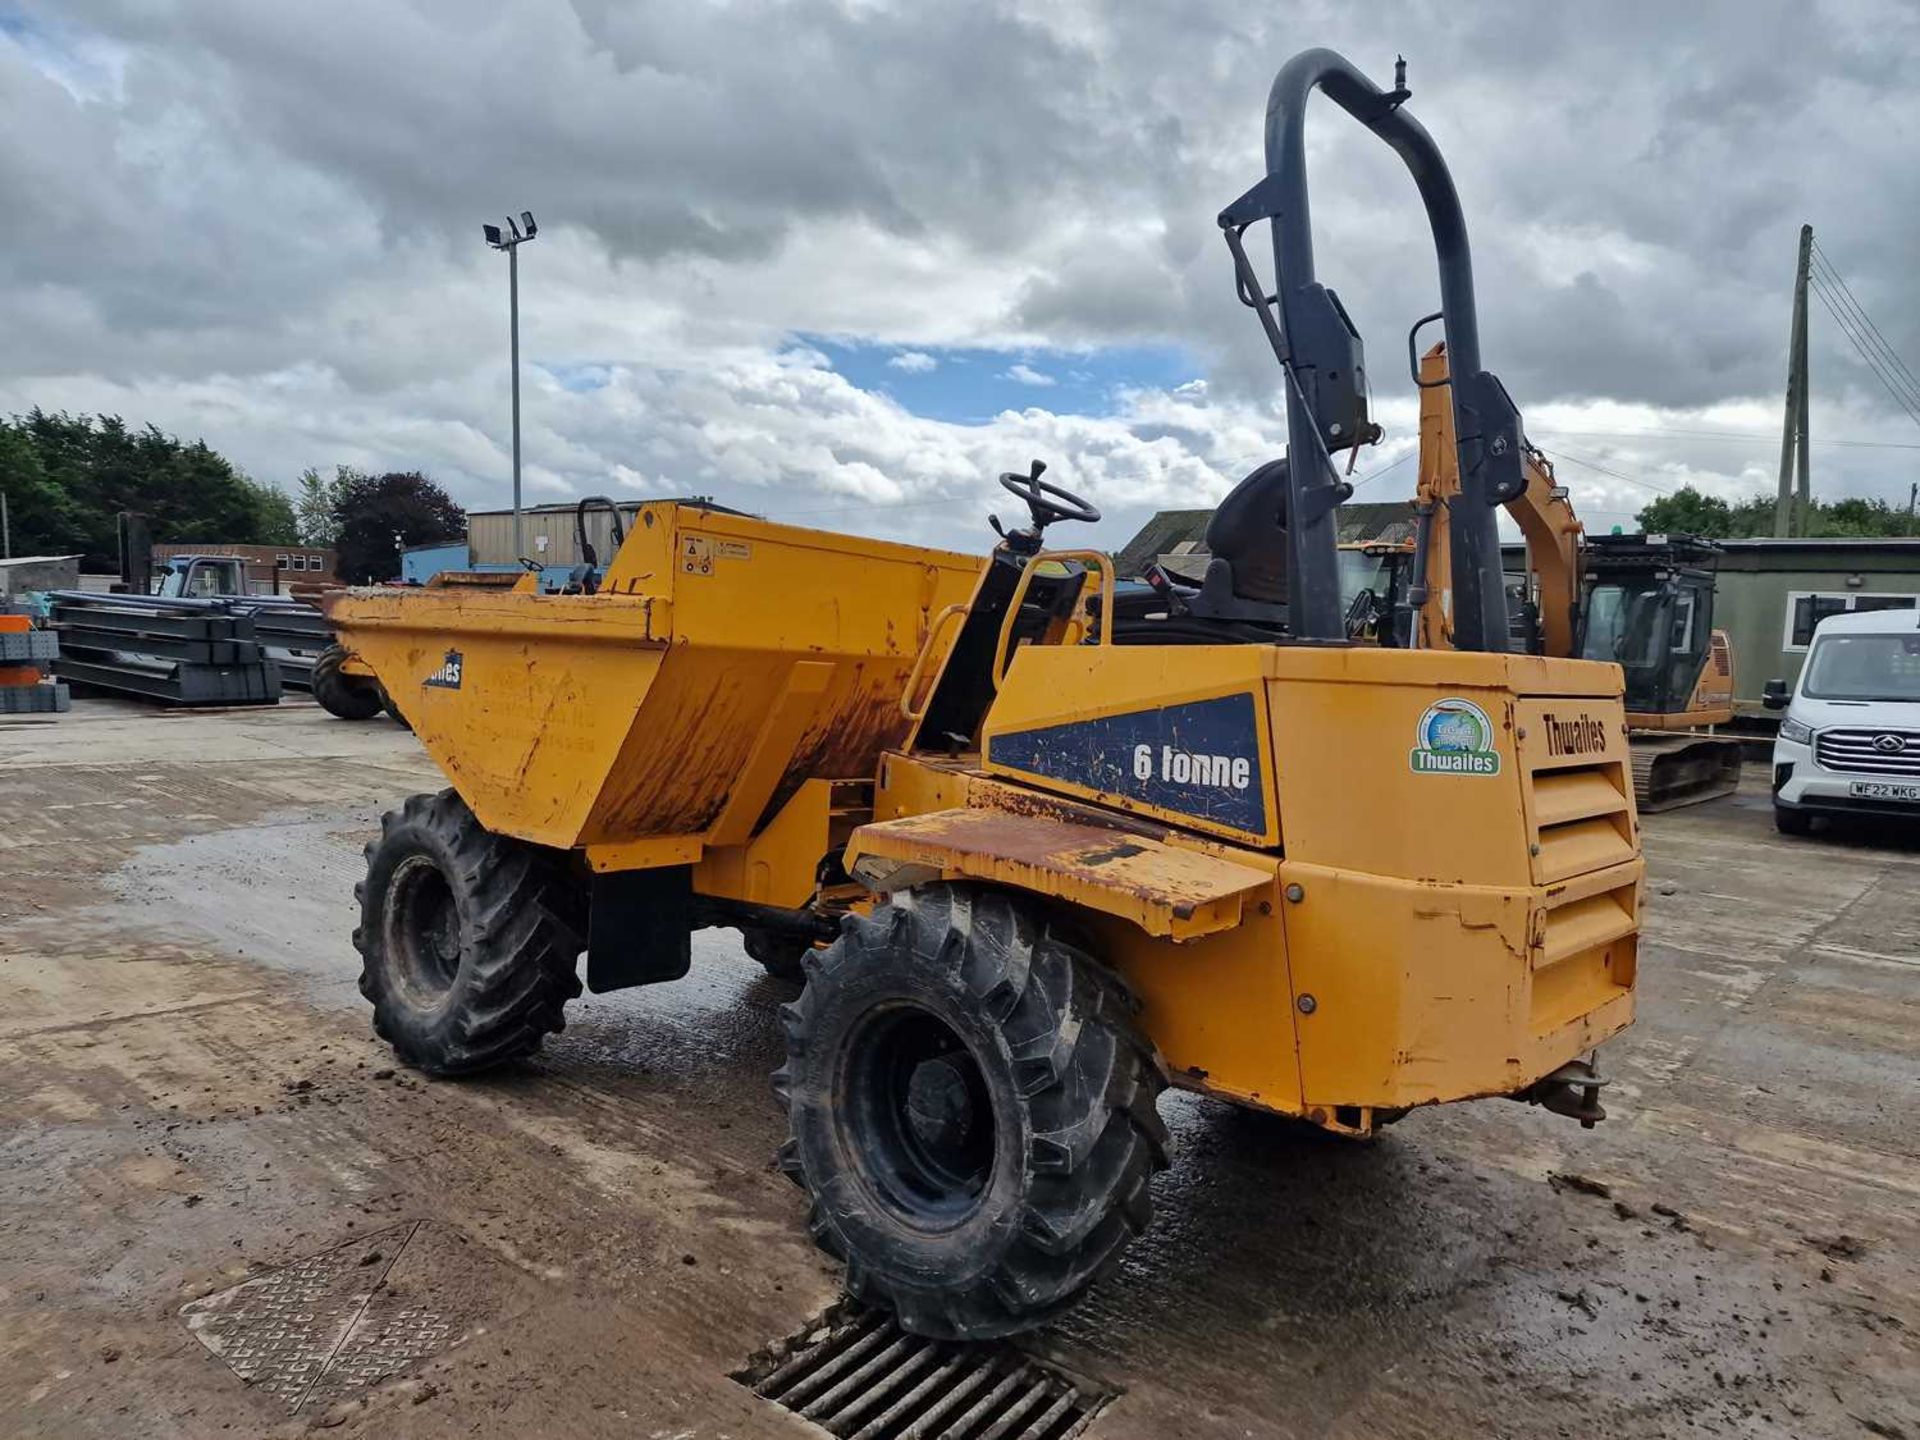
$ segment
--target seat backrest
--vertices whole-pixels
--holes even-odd
[[[1245,477],[1219,504],[1206,530],[1207,547],[1216,560],[1224,559],[1231,568],[1231,594],[1237,599],[1273,604],[1286,603],[1288,586],[1288,461],[1284,457],[1260,466]]]

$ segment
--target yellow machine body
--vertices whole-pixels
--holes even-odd
[[[936,878],[971,879],[1062,897],[1076,906],[1144,1003],[1140,1019],[1182,1085],[1344,1129],[1369,1130],[1378,1114],[1420,1104],[1520,1091],[1631,1023],[1641,864],[1616,669],[1598,664],[1523,656],[1265,646],[1169,647],[1027,646],[1015,656],[987,721],[985,757],[887,756],[875,795],[875,822],[854,833],[852,873],[883,892]],[[1052,776],[995,759],[1001,737],[1078,728],[1175,704],[1245,696],[1257,716],[1261,820],[1210,821],[1059,777],[1075,766],[1070,744]],[[1422,769],[1420,727],[1434,706],[1465,701],[1488,718],[1492,739],[1477,772]]]
[[[646,506],[595,594],[549,595],[521,585],[344,592],[329,601],[329,619],[391,694],[450,781],[487,828],[578,854],[593,873],[685,867],[695,895],[832,914],[932,880],[968,880],[1025,892],[1071,912],[1142,999],[1141,1023],[1180,1084],[1354,1133],[1418,1104],[1521,1092],[1631,1023],[1642,866],[1617,667],[1522,655],[1246,644],[1157,646],[1096,643],[1102,588],[1029,644],[1002,643],[980,733],[924,742],[915,723],[992,562],[665,503]],[[1235,744],[1210,747],[1210,716],[1235,715]],[[1077,564],[1064,556],[1034,556],[1025,579]]]

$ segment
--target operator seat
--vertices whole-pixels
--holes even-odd
[[[1148,565],[1141,583],[1116,588],[1114,641],[1121,644],[1273,643],[1285,635],[1289,565],[1287,524],[1288,464],[1284,458],[1259,466],[1234,487],[1215,510],[1204,536],[1210,556],[1198,588],[1157,564]]]
[[[1289,465],[1285,457],[1264,464],[1247,475],[1220,503],[1208,525],[1205,540],[1211,556],[1198,594],[1187,599],[1189,612],[1199,618],[1277,626],[1285,623],[1289,573],[1287,514]]]

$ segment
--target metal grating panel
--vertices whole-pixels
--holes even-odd
[[[294,1262],[183,1306],[180,1313],[192,1334],[248,1384],[295,1412],[314,1413],[414,1368],[457,1342],[479,1322],[516,1309],[511,1275],[462,1239],[426,1222],[408,1221]]]
[[[1081,1434],[1113,1393],[1072,1377],[1008,1344],[941,1342],[905,1333],[890,1315],[843,1302],[797,1333],[758,1355],[730,1378],[842,1440],[1061,1440]]]

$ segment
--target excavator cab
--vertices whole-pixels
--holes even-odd
[[[1732,649],[1726,633],[1713,629],[1714,563],[1720,548],[1711,541],[1685,536],[1612,535],[1587,537],[1576,655],[1621,665],[1627,722],[1634,732],[1633,761],[1636,793],[1641,810],[1649,813],[1732,794],[1740,782],[1741,748],[1736,741],[1707,732],[1733,719]]]
[[[1579,657],[1620,664],[1623,670],[1626,706],[1631,715],[1680,715],[1689,709],[1712,650],[1714,577],[1704,563],[1719,552],[1711,542],[1687,537],[1590,536]]]

